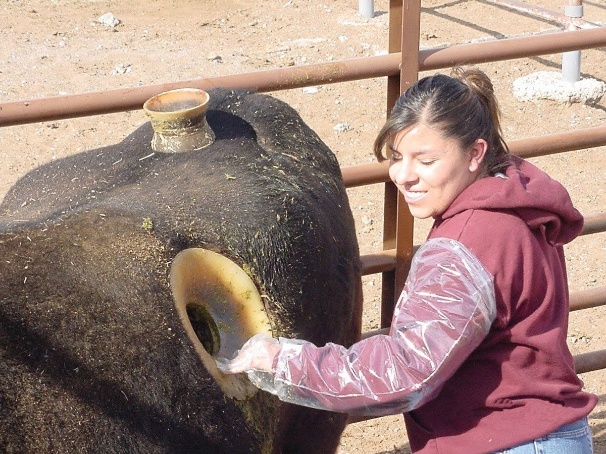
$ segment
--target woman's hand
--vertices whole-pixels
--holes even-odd
[[[280,349],[279,341],[265,334],[256,334],[247,341],[231,360],[224,358],[216,358],[217,367],[225,374],[235,374],[245,372],[251,370],[257,370],[269,372],[273,371],[274,360]]]

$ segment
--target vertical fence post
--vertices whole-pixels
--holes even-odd
[[[359,14],[363,17],[369,18],[373,18],[375,14],[374,9],[374,0],[359,0]]]
[[[396,300],[402,289],[409,270],[413,252],[413,239],[414,223],[403,197],[392,182],[387,182],[385,186],[384,211],[384,226],[383,245],[384,249],[396,249],[396,267],[394,271],[383,273],[382,282],[382,293],[381,326],[386,327],[390,325]],[[387,109],[388,115],[399,95],[417,80],[419,67],[420,17],[421,7],[421,0],[390,0],[390,11],[389,52],[402,52],[402,63],[399,75],[388,77],[387,98]]]
[[[579,50],[562,53],[562,81],[573,83],[576,82],[580,79],[580,71],[581,51]],[[583,6],[580,0],[570,0],[568,4],[565,7],[565,16],[571,19],[583,17]],[[578,28],[571,21],[568,25],[567,29],[573,31]]]

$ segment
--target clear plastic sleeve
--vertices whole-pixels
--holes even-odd
[[[256,386],[277,396],[284,401],[320,409],[372,416],[379,416],[409,411],[420,406],[437,395],[443,384],[457,369],[486,336],[496,316],[496,307],[492,277],[473,254],[457,241],[439,237],[426,242],[414,256],[408,279],[396,306],[389,335],[377,335],[362,340],[347,348],[332,343],[319,347],[302,340],[279,338],[280,348],[273,372],[255,369],[247,371],[248,377]],[[254,344],[248,348],[259,350]],[[258,339],[262,343],[267,343],[266,339]],[[253,337],[249,342],[257,344]]]

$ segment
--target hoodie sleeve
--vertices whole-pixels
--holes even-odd
[[[437,395],[444,383],[486,336],[496,315],[494,291],[491,277],[476,258],[462,244],[450,239],[440,238],[430,240],[422,246],[414,257],[408,279],[396,306],[389,335],[372,336],[356,343],[349,348],[330,343],[320,348],[306,341],[282,338],[273,373],[254,370],[248,372],[249,379],[258,387],[278,396],[283,401],[327,410],[372,416],[378,416],[408,411],[420,406]]]

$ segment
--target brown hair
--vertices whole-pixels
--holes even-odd
[[[494,175],[504,170],[510,163],[509,149],[503,138],[500,123],[500,113],[492,83],[486,74],[478,69],[464,69],[457,67],[452,70],[451,76],[440,74],[424,77],[409,88],[398,99],[388,119],[377,136],[374,145],[374,153],[380,162],[388,158],[382,154],[384,149],[392,145],[396,134],[404,129],[421,123],[436,128],[449,138],[458,140],[463,149],[470,148],[477,139],[484,139],[489,145],[484,159],[482,176]]]

